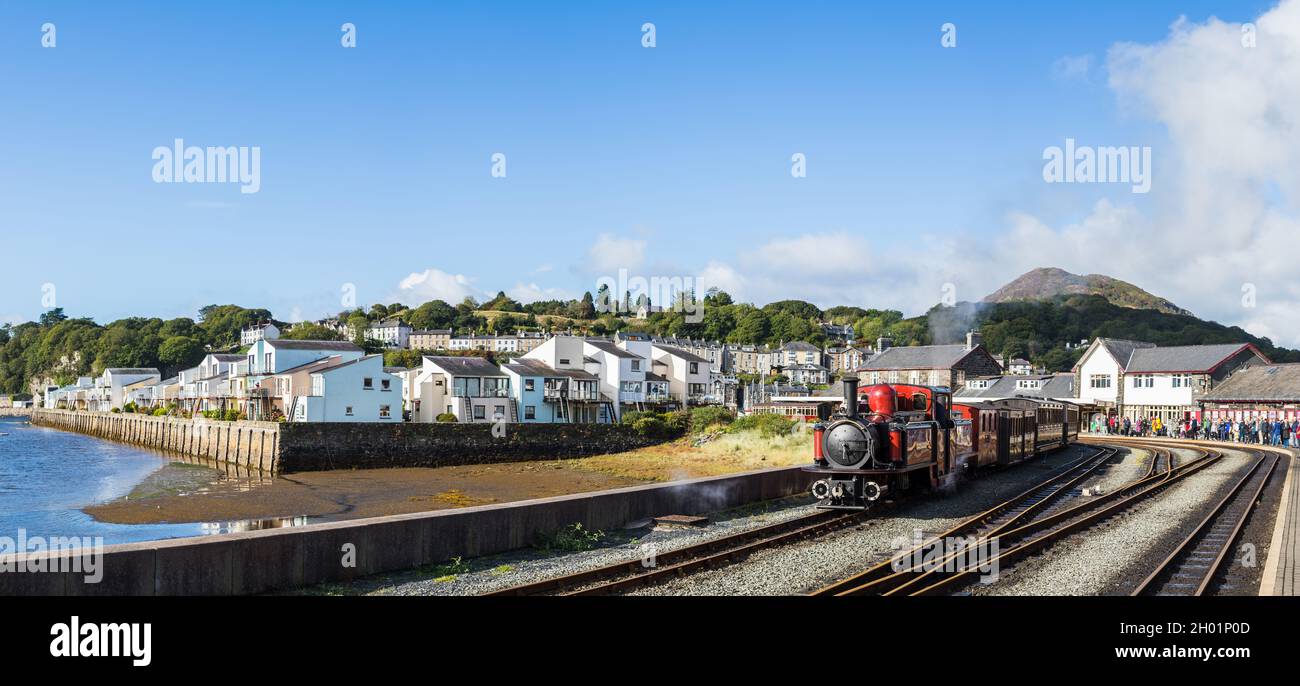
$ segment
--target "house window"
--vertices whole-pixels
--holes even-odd
[[[363,379],[363,389],[369,390],[373,390],[373,378],[367,377]]]
[[[1096,389],[1107,389],[1111,387],[1112,381],[1112,376],[1108,374],[1094,374],[1090,376],[1090,387]]]
[[[385,379],[381,381],[381,387],[383,391],[387,391],[391,390],[391,380]]]
[[[640,371],[640,360],[631,360],[631,371]]]
[[[390,418],[391,416],[390,405],[381,405],[379,408],[379,414],[380,418]]]
[[[346,416],[353,416],[354,412],[353,411],[353,407],[351,406],[346,406],[345,411]]]
[[[566,358],[563,358],[559,359],[559,364],[562,365],[568,365],[570,362],[570,360]]]
[[[525,406],[525,419],[531,420],[536,418],[535,406]]]
[[[530,392],[535,391],[535,379],[529,378],[524,380],[524,390]]]
[[[698,374],[698,362],[689,362],[689,374]]]
[[[485,419],[486,415],[486,407],[482,405],[475,405],[473,411],[474,419]]]
[[[268,372],[272,370],[272,353],[267,352],[264,356],[264,362],[265,366],[263,370],[264,372]]]
[[[494,405],[494,419],[498,420],[504,419],[506,415],[504,405]]]

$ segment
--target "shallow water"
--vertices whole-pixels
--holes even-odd
[[[0,438],[0,536],[18,540],[21,528],[27,538],[37,536],[102,537],[105,544],[110,544],[241,531],[304,523],[296,520],[259,520],[253,521],[168,524],[115,524],[96,521],[80,509],[126,496],[145,479],[171,462],[165,454],[79,434],[30,425],[24,418],[0,417]]]

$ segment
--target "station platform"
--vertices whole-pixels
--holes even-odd
[[[1300,595],[1300,492],[1300,479],[1296,479],[1296,470],[1300,463],[1295,450],[1286,450],[1291,456],[1280,502],[1277,517],[1261,582],[1259,596],[1291,596]]]

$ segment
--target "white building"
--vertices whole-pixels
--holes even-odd
[[[702,404],[709,402],[710,361],[700,356],[677,347],[654,344],[651,349],[654,363],[654,374],[667,378],[669,395],[683,407]]]
[[[261,340],[274,339],[278,338],[282,332],[275,324],[267,322],[252,325],[241,330],[240,339],[241,346],[249,346]]]
[[[1270,363],[1252,344],[1229,344],[1159,347],[1143,342],[1098,338],[1089,346],[1073,370],[1077,377],[1078,398],[1080,402],[1097,406],[1100,411],[1131,419],[1159,417],[1166,423],[1176,423],[1190,417],[1199,419],[1198,401],[1207,392],[1237,369]]]
[[[509,376],[495,365],[482,358],[450,356],[425,356],[422,360],[422,367],[416,381],[418,391],[413,395],[415,407],[412,417],[421,422],[434,422],[440,414],[453,414],[459,422],[491,422],[498,421],[515,422],[518,418],[515,400],[511,393]]]
[[[367,340],[378,342],[387,348],[394,349],[404,349],[409,348],[410,337],[413,330],[411,326],[399,318],[391,317],[378,322],[374,322],[367,327],[365,335]]]

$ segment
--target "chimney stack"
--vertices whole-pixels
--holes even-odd
[[[847,375],[842,378],[842,383],[845,415],[849,418],[854,418],[858,417],[858,399],[857,392],[859,379],[855,376]]]
[[[970,330],[966,336],[966,349],[969,350],[973,349],[977,346],[982,344],[982,334],[976,330]]]
[[[892,339],[885,337],[881,337],[877,339],[876,353],[883,352],[891,347],[892,347]]]

